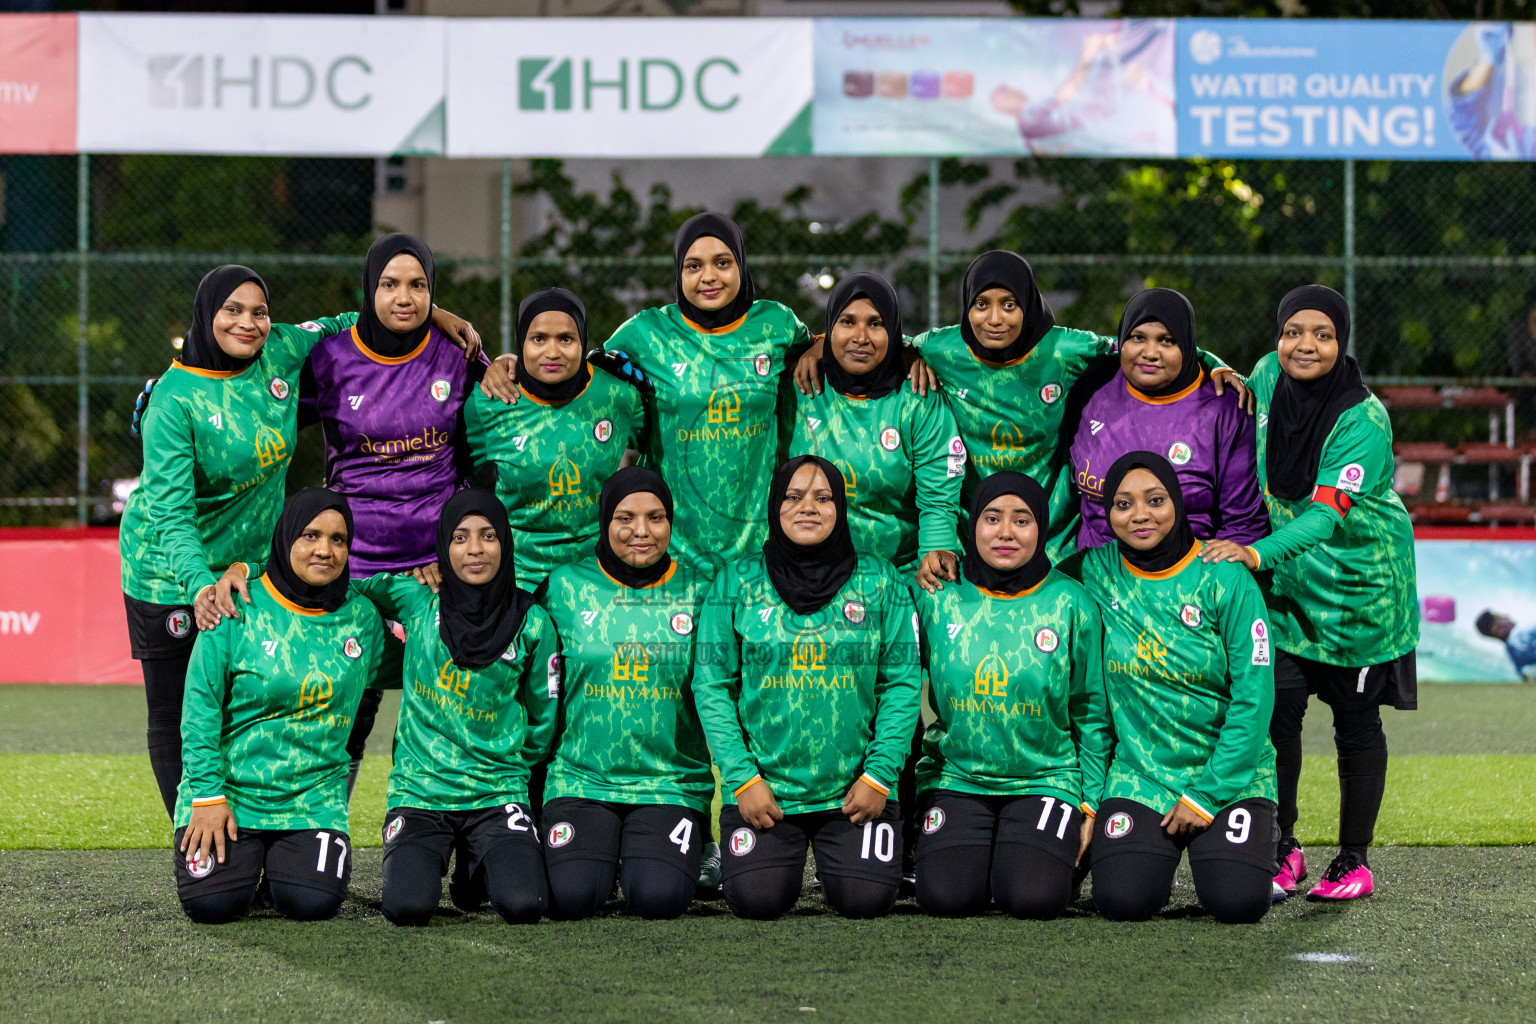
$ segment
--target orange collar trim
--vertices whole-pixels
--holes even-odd
[[[1188,553],[1175,564],[1167,569],[1155,572],[1141,570],[1132,565],[1122,557],[1122,565],[1132,574],[1138,577],[1150,580],[1165,580],[1177,575],[1191,564],[1203,546],[1202,541],[1196,540]]]
[[[1022,356],[1012,360],[1001,362],[997,362],[980,358],[970,346],[965,344],[962,337],[961,342],[969,353],[977,362],[994,369],[1017,366],[1029,358],[1038,348],[1038,343]]]
[[[282,607],[295,614],[314,617],[326,614],[323,609],[309,609],[296,604],[277,591],[268,574],[264,573],[261,579],[271,597]]]
[[[993,590],[978,586],[977,589],[982,593],[997,599],[1010,600],[1025,596],[1032,594],[1040,588],[1046,580],[1043,578],[1038,582],[1027,589],[1011,594]]]
[[[580,398],[591,385],[592,378],[589,373],[589,380],[580,392],[567,401],[558,403],[546,401],[531,394],[520,384],[517,385],[520,393],[533,403],[544,406],[560,408],[566,406]]]
[[[652,583],[640,588],[632,588],[608,574],[599,561],[598,567],[604,576],[616,585],[630,589],[651,589],[662,585],[671,580],[677,571],[679,562],[674,558],[670,566],[661,578]]]
[[[197,376],[212,379],[227,379],[239,376],[255,364],[254,360],[244,368],[237,370],[218,371],[184,365],[180,360],[173,360],[172,367]]]
[[[730,323],[717,328],[708,328],[694,322],[685,316],[681,316],[685,323],[697,332],[708,335],[720,335],[730,333],[737,329],[742,325],[749,314],[745,312],[741,317]]]
[[[1194,382],[1177,392],[1166,396],[1157,397],[1149,396],[1135,388],[1127,378],[1126,383],[1126,389],[1130,396],[1146,404],[1153,405],[1166,405],[1175,403],[1195,392],[1204,383],[1206,376],[1203,366]]]
[[[377,363],[385,365],[399,365],[410,361],[421,354],[432,340],[432,331],[431,326],[422,341],[416,348],[402,356],[394,357],[387,357],[379,355],[371,350],[362,342],[358,329],[355,324],[350,330],[351,338],[358,349],[367,357]]]

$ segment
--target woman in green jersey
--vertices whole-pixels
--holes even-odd
[[[773,919],[789,911],[799,896],[808,847],[813,846],[827,903],[843,916],[864,918],[885,915],[897,899],[901,879],[902,847],[899,806],[888,797],[908,751],[918,712],[919,684],[915,616],[906,586],[888,561],[855,551],[849,530],[845,483],[836,467],[817,456],[790,459],[774,474],[769,491],[767,538],[760,553],[737,561],[717,576],[701,613],[700,646],[692,690],[722,784],[723,893],[733,912],[746,918]]]
[[[628,450],[640,448],[644,417],[642,395],[630,381],[605,373],[593,373],[586,359],[587,330],[585,308],[575,294],[560,288],[546,288],[524,298],[518,310],[516,384],[522,400],[510,406],[475,390],[468,398],[464,412],[467,441],[473,465],[493,464],[496,491],[519,538],[518,585],[532,592],[556,566],[582,559],[599,535],[594,509],[602,484],[623,464]]]
[[[1198,901],[1218,922],[1253,923],[1270,907],[1276,825],[1274,751],[1267,735],[1274,699],[1271,640],[1262,597],[1251,576],[1234,565],[1201,562],[1175,469],[1164,458],[1151,452],[1132,452],[1115,461],[1105,478],[1104,498],[1115,541],[1081,555],[1081,578],[1104,614],[1106,685],[1115,733],[1114,753],[1095,819],[1098,833],[1092,845],[1093,900],[1100,913],[1113,920],[1146,920],[1167,904],[1180,855],[1187,849]]]
[[[569,920],[591,916],[607,902],[618,877],[628,909],[646,919],[678,918],[693,900],[710,826],[708,819],[715,783],[691,688],[695,631],[706,580],[686,572],[668,553],[674,509],[672,494],[660,476],[647,468],[620,469],[602,487],[598,513],[599,533],[594,556],[559,567],[549,577],[540,595],[563,641],[562,731],[547,781],[543,814],[552,917]]]
[[[723,215],[704,212],[686,221],[675,237],[676,303],[643,310],[621,325],[605,345],[605,363],[644,380],[652,424],[643,458],[670,481],[678,501],[671,551],[685,569],[710,577],[763,542],[765,528],[758,497],[766,491],[777,455],[780,383],[790,349],[809,343],[809,331],[785,304],[756,298],[739,227]],[[504,401],[517,401],[512,356],[503,356],[488,371],[482,389]]]
[[[855,273],[840,280],[828,300],[821,371],[828,386],[819,394],[797,393],[788,451],[791,456],[814,453],[837,465],[847,485],[849,523],[855,547],[888,560],[905,573],[916,573],[920,563],[931,573],[956,566],[954,528],[965,464],[965,451],[949,409],[938,394],[918,395],[905,387],[906,375],[901,353],[902,321],[896,292],[886,280],[875,274]]]
[[[1277,351],[1260,359],[1252,379],[1261,414],[1257,466],[1273,533],[1247,547],[1225,540],[1211,544],[1202,557],[1212,561],[1238,561],[1254,570],[1272,570],[1266,596],[1276,629],[1276,708],[1270,733],[1278,755],[1281,837],[1275,884],[1287,897],[1307,875],[1305,856],[1294,836],[1302,756],[1301,729],[1309,694],[1316,694],[1333,712],[1341,800],[1339,852],[1307,895],[1316,900],[1348,900],[1370,895],[1375,884],[1366,858],[1385,787],[1388,751],[1378,707],[1386,703],[1405,710],[1417,708],[1415,652],[1420,633],[1411,519],[1391,486],[1394,466],[1390,420],[1384,408],[1364,384],[1355,360],[1346,355],[1351,315],[1343,296],[1321,285],[1307,285],[1286,294],[1279,306]]]
[[[382,614],[405,625],[406,636],[402,702],[395,738],[384,835],[383,914],[398,925],[427,925],[438,908],[451,853],[467,860],[456,867],[465,884],[452,887],[452,899],[463,910],[475,910],[486,896],[507,923],[537,922],[549,902],[541,850],[529,803],[530,766],[543,762],[552,748],[558,708],[559,648],[552,623],[530,594],[518,588],[512,552],[512,534],[501,501],[487,490],[471,488],[457,492],[444,506],[435,533],[440,582],[437,594],[407,573],[376,575],[353,584]]]
[[[343,495],[310,487],[287,501],[272,535],[266,573],[250,588],[251,602],[239,618],[224,621],[198,638],[188,672],[182,726],[184,768],[175,809],[175,877],[183,910],[197,924],[227,923],[247,913],[265,874],[275,908],[290,919],[317,920],[334,917],[344,900],[352,866],[346,797],[347,739],[363,688],[399,665],[385,666],[386,631],[374,606],[349,592],[346,567],[352,534],[351,511]]]
[[[916,591],[924,660],[932,685],[936,720],[926,729],[918,772],[922,829],[917,843],[916,896],[924,911],[944,917],[982,914],[993,899],[1004,912],[1023,919],[1057,916],[1072,899],[1075,868],[1087,851],[1112,742],[1102,663],[1103,628],[1098,607],[1079,584],[1052,568],[1043,543],[1048,531],[1046,494],[1038,483],[1008,470],[984,479],[973,495],[961,579],[932,592]]]

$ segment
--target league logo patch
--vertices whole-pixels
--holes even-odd
[[[1175,466],[1184,466],[1192,459],[1193,453],[1191,446],[1184,441],[1177,441],[1167,450],[1167,460]]]
[[[753,364],[755,372],[761,377],[767,377],[771,370],[771,359],[769,355],[765,353],[761,353],[754,356]]]
[[[271,395],[276,399],[280,401],[285,400],[288,396],[290,392],[290,387],[286,380],[279,377],[273,377],[269,383],[268,389]]]
[[[191,616],[187,611],[179,609],[170,613],[165,620],[165,627],[169,635],[178,639],[186,637],[191,630],[192,620]]]
[[[1110,839],[1120,838],[1130,834],[1133,828],[1133,820],[1126,812],[1116,812],[1107,819],[1104,828],[1104,835]]]
[[[384,833],[384,841],[386,844],[390,842],[399,834],[403,827],[403,816],[397,816],[389,822]]]
[[[1045,627],[1038,630],[1034,636],[1034,642],[1037,649],[1044,653],[1054,652],[1059,647],[1059,635],[1050,627]]]
[[[1357,463],[1352,463],[1345,466],[1340,472],[1336,487],[1340,490],[1348,491],[1352,493],[1359,493],[1362,487],[1364,474],[1363,466]]]
[[[755,848],[756,842],[755,834],[751,828],[739,828],[732,833],[729,843],[730,852],[735,856],[744,856],[749,853]]]
[[[954,436],[949,440],[948,449],[946,478],[958,478],[964,475],[967,456],[963,441],[959,436]]]
[[[885,427],[879,435],[879,443],[882,448],[889,452],[895,452],[900,446],[901,438],[898,430],[893,427]]]
[[[343,649],[344,655],[350,659],[355,660],[359,658],[363,652],[359,641],[355,636],[351,636],[344,642]]]
[[[1251,628],[1251,637],[1253,642],[1251,663],[1256,666],[1268,666],[1271,662],[1268,632],[1265,622],[1261,619],[1255,619]]]
[[[201,879],[210,874],[216,863],[213,857],[200,851],[193,859],[187,862],[187,869],[190,876],[195,879]]]
[[[611,439],[613,432],[613,425],[611,420],[605,418],[598,421],[593,428],[593,435],[595,439],[601,443],[606,443]]]
[[[1047,404],[1054,404],[1060,397],[1062,393],[1062,389],[1060,385],[1056,383],[1050,383],[1045,385],[1041,388],[1039,393],[1041,400]]]
[[[941,829],[945,822],[944,812],[939,807],[933,807],[927,813],[923,821],[922,828],[924,834],[932,835]]]
[[[685,612],[679,612],[670,617],[670,627],[674,633],[680,636],[687,636],[693,631],[694,621],[691,615]]]
[[[1192,629],[1200,628],[1202,620],[1202,614],[1200,609],[1196,605],[1187,603],[1181,607],[1180,618],[1184,625]]]
[[[849,622],[855,625],[862,624],[866,616],[866,609],[863,603],[856,601],[849,601],[844,604],[842,611],[845,617]]]
[[[433,381],[429,390],[432,398],[440,403],[445,403],[451,395],[451,385],[449,381],[445,379],[440,378]]]
[[[506,649],[500,656],[500,660],[511,662],[515,662],[518,657],[518,651],[515,643]]]
[[[547,840],[550,848],[559,848],[569,844],[574,838],[574,827],[568,822],[559,822],[549,828],[547,835]]]

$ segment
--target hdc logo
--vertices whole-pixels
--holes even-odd
[[[342,111],[360,110],[370,102],[372,94],[361,87],[372,73],[372,66],[359,55],[345,55],[317,65],[304,58],[292,55],[235,57],[195,54],[153,54],[146,60],[149,105],[161,108],[229,107],[243,109],[299,109],[310,105],[322,91],[326,102]]]
[[[633,63],[627,58],[621,58],[615,71],[594,73],[593,59],[581,58],[579,83],[574,58],[528,57],[518,59],[518,110],[523,111],[592,111],[599,90],[608,90],[607,95],[617,100],[617,110],[629,111],[632,97],[643,112],[672,110],[690,96],[697,105],[710,112],[723,112],[735,107],[741,98],[722,77],[740,76],[740,68],[727,57],[706,58],[690,71],[685,67],[665,58],[643,58]]]

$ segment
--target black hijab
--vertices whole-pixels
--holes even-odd
[[[599,495],[599,536],[596,552],[600,566],[609,576],[626,587],[641,588],[652,585],[666,575],[672,565],[672,557],[664,552],[656,562],[646,567],[636,567],[624,561],[613,551],[608,538],[609,527],[618,505],[627,497],[636,493],[652,493],[662,502],[669,522],[674,521],[674,507],[672,493],[661,476],[653,470],[637,466],[630,466],[619,470],[606,480]]]
[[[1119,551],[1127,563],[1144,572],[1162,572],[1174,566],[1189,553],[1196,542],[1185,511],[1182,489],[1174,467],[1162,456],[1146,451],[1133,451],[1119,458],[1110,468],[1105,477],[1102,501],[1107,511],[1112,508],[1115,493],[1128,473],[1137,468],[1146,469],[1154,475],[1167,491],[1174,506],[1175,520],[1169,532],[1157,546],[1147,551],[1138,551],[1116,536]]]
[[[962,312],[960,326],[962,338],[978,359],[990,364],[1003,364],[1024,358],[1055,324],[1053,312],[1038,289],[1031,266],[1018,254],[1003,250],[992,250],[977,257],[968,268],[962,282]],[[976,337],[970,325],[969,311],[979,294],[991,288],[1005,288],[1013,294],[1024,312],[1024,320],[1019,337],[1005,349],[994,350],[984,347]]]
[[[526,297],[519,306],[517,321],[518,356],[515,380],[526,392],[539,400],[552,404],[564,404],[579,395],[591,380],[591,371],[585,359],[587,340],[587,326],[584,306],[575,294],[563,288],[553,287],[536,291]],[[523,350],[530,324],[539,314],[551,311],[563,312],[571,316],[576,323],[582,354],[577,372],[567,380],[552,384],[537,379],[528,369]]]
[[[688,219],[677,232],[674,242],[674,259],[676,274],[676,295],[679,308],[687,319],[707,329],[715,329],[728,325],[746,314],[752,305],[755,297],[752,279],[745,262],[744,240],[739,227],[727,217],[714,213],[702,213]],[[700,238],[707,236],[717,238],[729,248],[737,262],[740,279],[740,288],[735,298],[724,307],[714,310],[703,310],[695,306],[684,297],[681,274],[685,257],[690,247]]]
[[[1199,378],[1202,368],[1196,352],[1195,314],[1191,304],[1183,294],[1168,288],[1151,288],[1140,291],[1129,299],[1120,321],[1119,338],[1122,346],[1134,329],[1149,322],[1159,322],[1166,328],[1177,344],[1182,357],[1181,369],[1174,379],[1159,388],[1148,390],[1129,385],[1138,393],[1155,399],[1175,394],[1191,385]]]
[[[534,602],[533,596],[517,587],[511,534],[506,511],[500,500],[487,490],[471,487],[456,493],[445,503],[437,525],[436,550],[441,576],[439,595],[439,634],[457,666],[475,670],[494,664],[508,650],[522,625],[526,611]],[[501,543],[501,561],[495,576],[484,584],[471,584],[461,580],[451,565],[450,548],[454,532],[462,520],[469,515],[481,515],[491,523]]]
[[[349,544],[355,534],[352,512],[345,496],[322,487],[310,487],[302,490],[287,500],[274,530],[266,573],[274,588],[287,600],[303,608],[334,612],[347,601],[349,578],[344,560],[338,578],[323,586],[314,586],[301,579],[292,567],[291,553],[293,546],[310,523],[326,510],[336,510],[344,517]]]
[[[848,522],[844,477],[833,464],[817,456],[803,455],[789,460],[776,471],[771,482],[768,506],[768,536],[762,548],[769,577],[778,595],[797,615],[810,615],[823,608],[851,578],[858,563]],[[826,476],[837,511],[837,520],[829,536],[818,544],[803,546],[789,539],[781,525],[780,510],[793,475],[805,464],[816,464]]]
[[[256,358],[238,359],[229,355],[218,344],[213,331],[213,319],[225,301],[239,286],[248,281],[257,283],[266,298],[268,291],[261,277],[253,269],[238,265],[222,265],[208,272],[202,279],[195,294],[192,318],[177,360],[184,366],[219,372],[241,372]]]
[[[1046,552],[1049,529],[1048,499],[1042,487],[1032,479],[1012,470],[991,474],[977,485],[970,506],[970,530],[966,539],[962,572],[970,582],[983,589],[1011,595],[1027,590],[1039,584],[1051,570],[1052,564]],[[1006,570],[995,568],[983,558],[975,543],[975,532],[980,517],[987,506],[1003,495],[1014,495],[1022,498],[1034,517],[1037,527],[1036,548],[1031,558],[1017,568]]]
[[[357,329],[360,337],[369,350],[387,358],[397,358],[409,353],[420,344],[430,331],[430,317],[415,330],[402,333],[393,331],[380,321],[375,311],[374,302],[379,280],[390,260],[402,253],[413,255],[422,264],[428,283],[430,301],[435,291],[435,263],[430,249],[417,237],[403,233],[393,233],[381,237],[371,245],[367,253],[363,278],[363,295]]]
[[[871,399],[882,397],[898,389],[905,379],[901,349],[903,340],[899,303],[895,290],[882,276],[871,273],[854,273],[844,278],[834,287],[826,307],[825,327],[827,339],[821,359],[822,373],[828,384],[841,394]],[[868,299],[875,307],[885,326],[888,336],[888,347],[881,363],[864,374],[854,374],[842,366],[833,355],[830,339],[835,323],[850,304],[860,298]]]
[[[1350,334],[1350,311],[1342,295],[1330,288],[1314,284],[1292,289],[1281,301],[1277,315],[1277,341],[1287,321],[1298,312],[1309,309],[1321,311],[1333,321],[1340,355],[1326,375],[1307,383],[1281,373],[1270,402],[1266,452],[1267,488],[1271,494],[1284,500],[1300,500],[1312,494],[1321,460],[1322,448],[1340,415],[1370,396],[1355,359],[1345,354]]]

